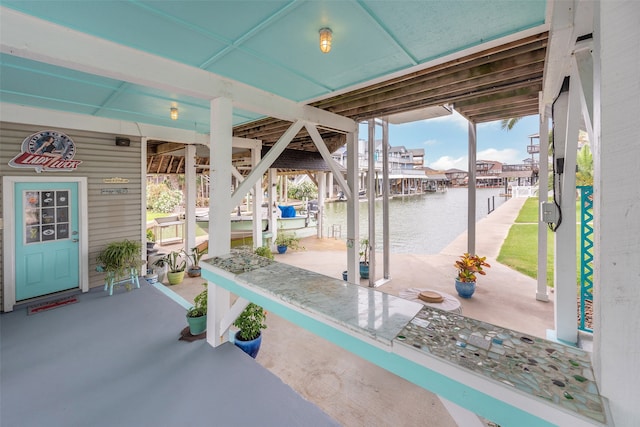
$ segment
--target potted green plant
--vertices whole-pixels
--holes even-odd
[[[253,358],[257,357],[260,347],[262,338],[261,331],[268,327],[265,323],[266,313],[262,307],[253,303],[249,303],[243,311],[233,323],[239,330],[235,335],[234,343]]]
[[[154,245],[155,247],[156,238],[155,240],[155,235],[152,229],[147,229],[146,234],[147,245],[147,249],[153,249]]]
[[[364,238],[360,240],[360,252],[359,250],[360,260],[359,266],[360,274],[361,279],[369,279],[369,255],[370,247],[368,238]]]
[[[141,251],[142,245],[139,241],[122,240],[109,243],[96,257],[97,271],[106,273],[105,284],[105,290],[109,290],[110,295],[112,294],[114,285],[128,279],[125,285],[129,290],[134,283],[139,288],[138,276],[138,272],[143,263]]]
[[[202,282],[205,289],[194,298],[194,305],[186,312],[187,321],[189,326],[190,334],[194,336],[201,334],[206,330],[207,314],[207,301],[208,295],[207,282]]]
[[[156,260],[154,264],[159,267],[168,267],[168,273],[167,273],[169,284],[172,285],[180,284],[183,280],[188,256],[182,249],[178,251],[173,251]]]
[[[270,259],[274,259],[274,256],[271,250],[268,246],[263,246],[255,248],[254,253],[260,256]]]
[[[199,262],[203,256],[208,250],[202,250],[197,247],[191,248],[191,253],[188,257],[189,262],[191,264],[187,271],[188,277],[201,277],[201,267],[199,266]]]
[[[486,261],[486,257],[481,257],[477,255],[471,255],[468,253],[464,253],[454,264],[457,270],[457,275],[455,279],[455,286],[459,296],[465,298],[470,298],[475,291],[476,285],[477,275],[487,275],[483,268],[489,268],[490,266]]]
[[[300,240],[295,233],[279,233],[276,238],[274,242],[277,247],[278,253],[283,255],[287,250],[287,248],[291,248],[293,250],[304,249],[304,247],[300,245]]]

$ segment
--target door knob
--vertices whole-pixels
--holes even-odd
[[[73,240],[72,238],[72,242],[76,243],[79,242],[79,239],[74,238]]]

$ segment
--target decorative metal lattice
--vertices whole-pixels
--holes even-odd
[[[593,223],[593,186],[578,186],[581,195],[580,212],[580,306],[579,329],[588,332],[593,332],[593,329],[587,326],[587,315],[586,308],[587,304],[592,304],[593,300],[593,236],[594,232]]]

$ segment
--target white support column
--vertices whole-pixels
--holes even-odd
[[[317,229],[320,236],[318,237],[322,237],[322,232],[324,225],[323,216],[324,218],[324,208],[326,188],[325,189],[326,177],[327,173],[323,172],[318,172],[316,178],[318,185],[318,202],[317,225]]]
[[[185,249],[189,254],[192,248],[196,246],[196,222],[195,218],[196,196],[196,171],[195,164],[196,150],[195,145],[186,145],[185,148],[185,204],[185,237]]]
[[[468,170],[468,214],[467,237],[468,238],[467,251],[474,256],[476,249],[476,166],[477,139],[476,128],[476,124],[470,121],[468,123]]]
[[[224,97],[211,100],[210,135],[210,154],[211,164],[210,168],[211,184],[209,216],[209,243],[208,256],[214,256],[222,255],[229,252],[231,231],[230,229],[231,193],[232,129],[232,101]],[[230,306],[230,295],[228,291],[209,282],[208,301],[207,332],[207,342],[212,346],[216,347],[226,341],[227,337],[223,335],[222,322]]]
[[[281,200],[283,204],[288,204],[288,184],[289,180],[287,175],[282,175],[281,178],[282,185],[281,186],[281,194],[282,192]]]
[[[264,199],[262,188],[262,177],[258,178],[254,186],[253,195],[253,244],[255,248],[263,246],[262,231],[262,226],[263,210],[262,206]],[[261,143],[257,143],[256,147],[251,148],[251,156],[252,168],[255,168],[259,164],[261,156]]]
[[[390,227],[389,210],[389,161],[388,163],[389,143],[388,118],[384,118],[382,122],[382,173],[383,171],[382,185],[383,211],[382,215],[383,227],[383,280],[390,280],[390,238],[389,231]]]
[[[594,33],[594,139],[592,143],[594,162],[594,298],[594,368],[600,393],[608,399],[612,414],[611,424],[620,427],[637,426],[640,418],[640,371],[637,367],[640,354],[639,313],[640,302],[638,260],[640,253],[640,147],[638,141],[640,126],[637,115],[640,110],[640,52],[637,45],[640,35],[638,20],[640,13],[640,1],[610,2],[596,2],[596,27]]]
[[[333,174],[334,173],[330,172],[327,175],[327,197],[329,198],[333,198],[334,196],[334,185]]]
[[[272,242],[274,242],[277,237],[278,232],[277,227],[277,204],[276,200],[277,196],[277,169],[271,167],[268,171],[268,222],[269,230],[272,234]]]
[[[576,198],[575,177],[578,133],[581,118],[580,107],[580,88],[575,79],[571,78],[568,92],[563,92],[558,99],[554,108],[554,117],[557,113],[558,120],[554,120],[555,125],[554,136],[562,130],[564,135],[564,148],[555,147],[556,157],[564,154],[563,167],[560,177],[560,209],[562,221],[556,230],[555,243],[555,265],[554,269],[555,277],[555,322],[557,339],[570,344],[577,343],[576,303],[577,299],[576,280]]]
[[[346,134],[347,145],[347,180],[348,186],[351,192],[351,196],[347,200],[347,261],[348,281],[351,283],[358,283],[359,265],[358,246],[359,248],[359,202],[358,198],[359,190],[359,169],[358,165],[359,161],[358,150],[358,136],[357,131]]]
[[[539,214],[538,229],[538,255],[536,300],[541,301],[549,301],[547,281],[547,245],[548,229],[547,224],[543,221],[540,213],[542,203],[547,201],[548,195],[548,118],[543,108],[540,108],[539,139],[539,155],[538,190],[539,199],[538,210]]]
[[[140,169],[141,189],[142,192],[141,197],[141,204],[140,208],[141,222],[144,225],[141,230],[141,242],[143,242],[143,248],[147,238],[146,233],[147,229],[146,224],[146,217],[147,211],[146,207],[147,193],[147,178],[146,174],[147,168],[147,137],[141,137],[141,154],[140,161],[141,165]],[[147,259],[147,255],[146,250],[143,250],[143,259]],[[150,268],[153,266],[147,265],[146,268]]]
[[[375,221],[375,160],[374,156],[375,150],[375,120],[371,118],[368,122],[368,156],[367,185],[366,187],[368,203],[368,235],[369,257],[369,277],[368,279],[369,287],[374,287],[376,274],[375,233],[376,228]]]

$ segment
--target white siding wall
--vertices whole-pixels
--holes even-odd
[[[141,216],[142,197],[141,174],[141,146],[140,137],[127,136],[131,141],[130,147],[115,146],[115,134],[71,130],[46,126],[37,127],[33,126],[7,123],[0,123],[0,171],[2,175],[23,176],[35,176],[36,172],[32,169],[13,168],[8,166],[8,161],[20,152],[23,139],[36,132],[44,130],[55,130],[66,134],[76,143],[76,152],[74,160],[82,160],[77,170],[72,172],[43,172],[39,176],[50,176],[52,181],[58,176],[78,176],[87,177],[88,185],[88,228],[90,287],[101,286],[103,282],[103,276],[95,271],[95,256],[109,242],[123,239],[140,240],[143,224]],[[129,179],[127,184],[104,184],[103,179],[114,177]],[[102,194],[101,189],[127,188],[127,194]],[[3,280],[3,258],[0,256],[0,280]],[[3,218],[2,207],[0,202],[0,218]],[[0,180],[0,199],[3,191]],[[10,230],[0,230],[1,234]]]
[[[596,18],[595,51],[600,57],[594,74],[596,85],[596,103],[595,130],[596,142],[594,147],[595,179],[595,215],[596,251],[594,269],[595,309],[594,360],[601,393],[608,398],[616,427],[637,426],[640,421],[640,370],[637,365],[640,360],[640,271],[638,267],[640,256],[640,129],[638,118],[640,109],[640,3],[636,1],[604,1],[597,4],[601,15]]]

